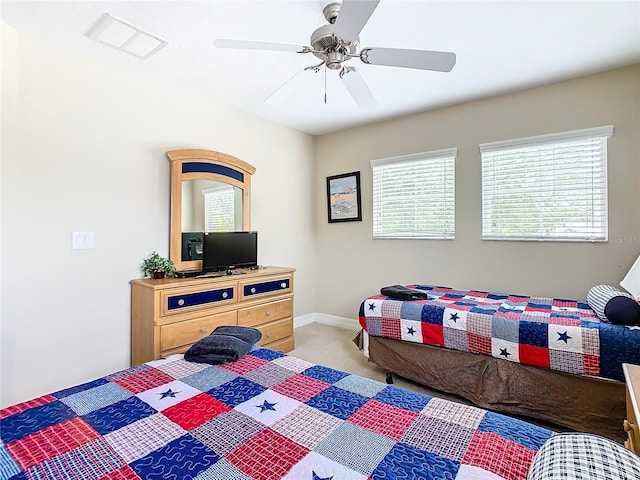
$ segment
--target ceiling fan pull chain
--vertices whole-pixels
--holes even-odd
[[[324,102],[326,105],[327,101],[327,69],[325,65],[324,74]]]

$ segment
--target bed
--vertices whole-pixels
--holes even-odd
[[[405,390],[379,382],[318,365],[270,349],[257,348],[237,361],[214,366],[186,361],[181,354],[157,360],[0,410],[0,479],[64,479],[263,480],[436,479],[525,479],[537,451],[554,435],[550,430],[496,413]]]
[[[483,408],[540,419],[572,429],[599,434],[621,442],[624,438],[625,393],[621,363],[640,364],[640,327],[602,322],[586,302],[458,289],[428,285],[409,285],[406,287],[428,294],[427,300],[404,301],[381,295],[371,295],[360,304],[359,318],[363,333],[358,340],[372,361],[389,371],[436,389],[461,396]]]

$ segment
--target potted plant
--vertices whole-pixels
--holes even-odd
[[[158,279],[173,275],[175,271],[174,263],[170,259],[162,257],[155,250],[151,254],[144,258],[140,267],[144,277],[150,277]]]

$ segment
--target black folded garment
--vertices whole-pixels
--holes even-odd
[[[212,334],[199,340],[190,347],[184,354],[184,359],[191,362],[200,363],[205,363],[213,365],[236,361],[250,351],[254,343],[249,343],[235,336],[211,333]]]
[[[260,341],[262,337],[262,333],[258,329],[249,327],[237,326],[218,326],[212,333],[212,335],[217,334],[221,334],[233,336],[238,338],[252,345]]]
[[[393,298],[403,300],[423,300],[428,299],[427,293],[408,288],[401,285],[390,286],[384,287],[380,290],[381,294]]]

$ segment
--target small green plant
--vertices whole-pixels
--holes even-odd
[[[161,256],[154,250],[150,255],[143,259],[140,269],[144,276],[144,277],[161,278],[165,276],[173,276],[175,269],[173,262],[169,259]]]

